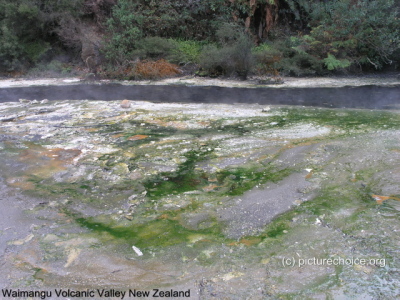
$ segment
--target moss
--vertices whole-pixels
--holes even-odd
[[[289,229],[289,226],[287,221],[281,221],[279,222],[274,222],[269,226],[268,227],[265,233],[266,236],[272,238],[274,238],[284,234],[284,231]]]
[[[47,271],[41,268],[33,268],[34,273],[32,277],[36,280],[40,280],[40,281],[44,282],[44,279],[41,277],[45,277],[44,276],[47,272]]]
[[[353,129],[351,130],[381,129],[387,129],[400,128],[400,115],[396,113],[387,111],[353,110],[327,109],[317,108],[306,110],[299,108],[285,108],[281,110],[285,116],[277,116],[275,117],[281,126],[289,123],[304,122],[315,123],[326,126],[333,126],[347,130]]]
[[[206,147],[203,147],[197,150],[192,150],[185,153],[186,161],[180,164],[176,172],[163,172],[148,179],[143,183],[148,193],[148,196],[153,199],[157,199],[170,194],[177,194],[196,189],[200,186],[205,185],[207,181],[207,178],[203,172],[195,170],[195,165],[200,161],[206,159],[213,151]]]
[[[178,221],[164,218],[151,221],[144,224],[133,224],[130,226],[119,226],[112,222],[108,223],[100,222],[91,217],[87,218],[75,216],[76,222],[81,226],[98,233],[106,233],[108,234],[117,240],[127,242],[140,248],[160,248],[189,242],[189,236],[195,234],[201,234],[214,241],[225,241],[218,226],[214,226],[210,228],[198,230],[190,230],[179,224]]]
[[[213,124],[212,128],[220,132],[227,133],[232,133],[241,136],[250,133],[252,129],[254,129],[251,123],[251,122],[246,121],[248,122],[240,122],[236,124],[232,124],[224,125],[222,123],[218,124]]]
[[[249,190],[255,186],[259,184],[265,183],[269,181],[273,182],[277,182],[281,180],[290,174],[293,171],[289,169],[278,170],[274,170],[274,166],[270,165],[264,168],[256,167],[241,167],[233,169],[229,169],[223,170],[217,173],[217,177],[219,184],[225,186],[227,189],[227,194],[232,196],[237,195],[242,195],[245,191]]]
[[[140,187],[138,182],[129,180],[125,180],[113,184],[110,188],[110,184],[106,182],[93,180],[84,180],[72,183],[66,182],[54,182],[50,180],[31,175],[28,180],[28,181],[33,183],[35,188],[32,190],[28,190],[27,193],[42,199],[53,198],[58,199],[62,197],[65,198],[69,198],[80,202],[89,203],[93,206],[98,207],[102,207],[104,204],[117,203],[124,200],[136,190]]]
[[[321,190],[318,195],[313,200],[302,203],[296,210],[309,214],[319,216],[324,214],[329,215],[336,211],[343,209],[356,207],[361,208],[371,207],[374,203],[370,196],[369,188],[359,187],[355,185],[347,184],[349,185],[333,186],[328,186]]]

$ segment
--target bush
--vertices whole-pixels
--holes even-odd
[[[199,62],[199,58],[203,47],[206,43],[193,40],[169,39],[174,45],[169,56],[168,55],[169,60],[173,62],[181,65],[183,64],[187,64],[191,63],[196,64]]]
[[[156,79],[174,76],[175,75],[180,74],[180,71],[176,65],[170,63],[163,59],[155,61],[140,61],[136,63],[133,69],[134,79]]]
[[[231,54],[234,50],[230,47],[225,47],[221,48],[216,45],[211,44],[204,47],[199,57],[199,64],[202,70],[206,72],[203,74],[213,77],[217,77],[217,76],[229,74],[234,71],[233,65],[231,61]]]
[[[109,67],[109,68],[99,73],[103,77],[109,77],[118,79],[129,80],[141,80],[148,79],[152,80],[175,76],[181,73],[177,65],[172,64],[163,59],[155,61],[147,60],[142,60],[136,59],[138,60],[126,62],[123,66],[117,66],[113,68]]]
[[[142,56],[151,57],[165,57],[165,49],[163,49],[164,53],[153,53],[149,51],[151,43],[155,46],[160,42],[162,47],[167,45],[165,39],[170,38],[174,39],[197,40],[209,38],[213,38],[216,30],[223,20],[227,20],[231,18],[232,8],[223,0],[186,1],[182,0],[177,1],[119,0],[112,10],[111,16],[106,23],[106,29],[108,37],[105,45],[105,55],[111,63],[121,63],[126,60],[131,60],[134,56],[138,57]],[[190,44],[177,43],[180,48],[186,47]],[[142,46],[143,38],[149,38]],[[173,58],[177,60],[177,56],[175,51]],[[153,41],[151,37],[156,37]],[[153,47],[153,51],[158,47]],[[148,42],[149,45],[144,45]],[[189,58],[190,61],[193,57]]]
[[[43,63],[43,62],[36,64],[36,66],[30,69],[26,74],[30,77],[65,77],[73,75],[74,76],[78,74],[74,69],[72,65],[65,63],[62,62],[58,60],[53,60],[48,63]]]
[[[34,43],[37,45],[35,38],[40,34],[40,28],[35,24],[40,24],[39,20],[39,12],[37,8],[25,1],[18,1],[14,2],[8,1],[0,1],[0,56],[2,67],[8,70],[12,70],[20,67],[22,62],[29,62],[29,58],[36,58],[39,56],[43,49],[35,47],[30,48],[30,44]]]
[[[254,58],[251,52],[251,50],[253,43],[249,35],[244,31],[243,27],[236,24],[226,23],[217,31],[218,43],[217,45],[211,45],[203,49],[199,59],[201,68],[207,71],[211,75],[217,76],[222,74],[230,75],[235,71],[241,79],[246,79],[249,73],[252,69],[254,65]]]
[[[278,64],[282,58],[282,53],[276,49],[272,46],[265,43],[251,49],[256,63],[255,68],[259,75],[263,75],[267,74],[275,76],[278,75]]]
[[[33,66],[38,63],[47,52],[54,47],[56,38],[54,33],[59,26],[63,18],[70,18],[79,16],[79,10],[82,5],[83,0],[65,0],[55,1],[39,0],[35,1],[25,0],[1,0],[0,5],[0,69],[7,71]]]
[[[323,75],[327,73],[323,68],[323,63],[320,59],[313,56],[307,53],[296,53],[290,57],[286,57],[279,61],[276,65],[277,70],[283,75],[297,76],[314,75]]]
[[[148,37],[139,41],[137,46],[138,50],[142,54],[143,58],[158,59],[166,58],[176,49],[177,45],[172,40],[164,38],[158,37]]]
[[[142,27],[143,21],[142,17],[132,13],[138,8],[138,4],[130,1],[123,0],[118,2],[118,4],[113,7],[112,16],[108,19],[106,24],[107,28],[107,34],[108,36],[103,51],[107,61],[112,64],[122,65],[127,60],[132,59],[135,50],[137,49],[139,40],[143,38],[143,34]]]
[[[301,48],[307,53],[324,61],[326,67],[330,70],[345,68],[355,63],[361,66],[372,67],[379,70],[383,65],[392,63],[394,54],[400,46],[400,29],[398,15],[394,0],[378,0],[374,1],[364,0],[341,0],[318,2],[312,2],[304,0],[289,0],[288,2],[293,11],[297,12],[297,16],[307,20],[311,30],[309,35],[300,36]]]

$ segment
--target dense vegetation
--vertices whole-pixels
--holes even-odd
[[[137,79],[177,75],[181,70],[206,76],[233,75],[245,78],[250,74],[295,75],[326,74],[334,72],[354,72],[391,69],[400,69],[400,39],[399,0],[218,0],[57,0],[0,0],[0,74],[5,75],[16,75],[20,74],[41,75],[81,71],[94,73],[106,77]]]

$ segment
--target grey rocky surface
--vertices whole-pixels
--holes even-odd
[[[87,101],[5,102],[0,104],[0,227],[1,288],[53,290],[59,288],[78,290],[88,289],[191,290],[191,299],[395,299],[400,296],[400,247],[400,188],[398,184],[400,165],[400,111],[313,108],[248,104],[203,104],[161,103],[133,100],[130,107],[121,107],[121,98],[114,101]],[[366,259],[366,264],[349,263],[328,264],[327,259],[356,259]],[[144,253],[140,257],[132,246]]]

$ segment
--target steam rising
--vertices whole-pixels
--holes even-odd
[[[94,84],[78,84],[80,85],[19,87],[7,88],[0,88],[0,102],[8,102],[17,101],[22,98],[32,100],[36,99],[63,100],[113,100],[126,99],[162,102],[207,103],[252,103],[276,105],[295,105],[338,108],[390,109],[400,109],[400,85],[387,87],[370,85],[357,87],[317,88],[235,88],[208,86],[190,86],[146,85]]]

